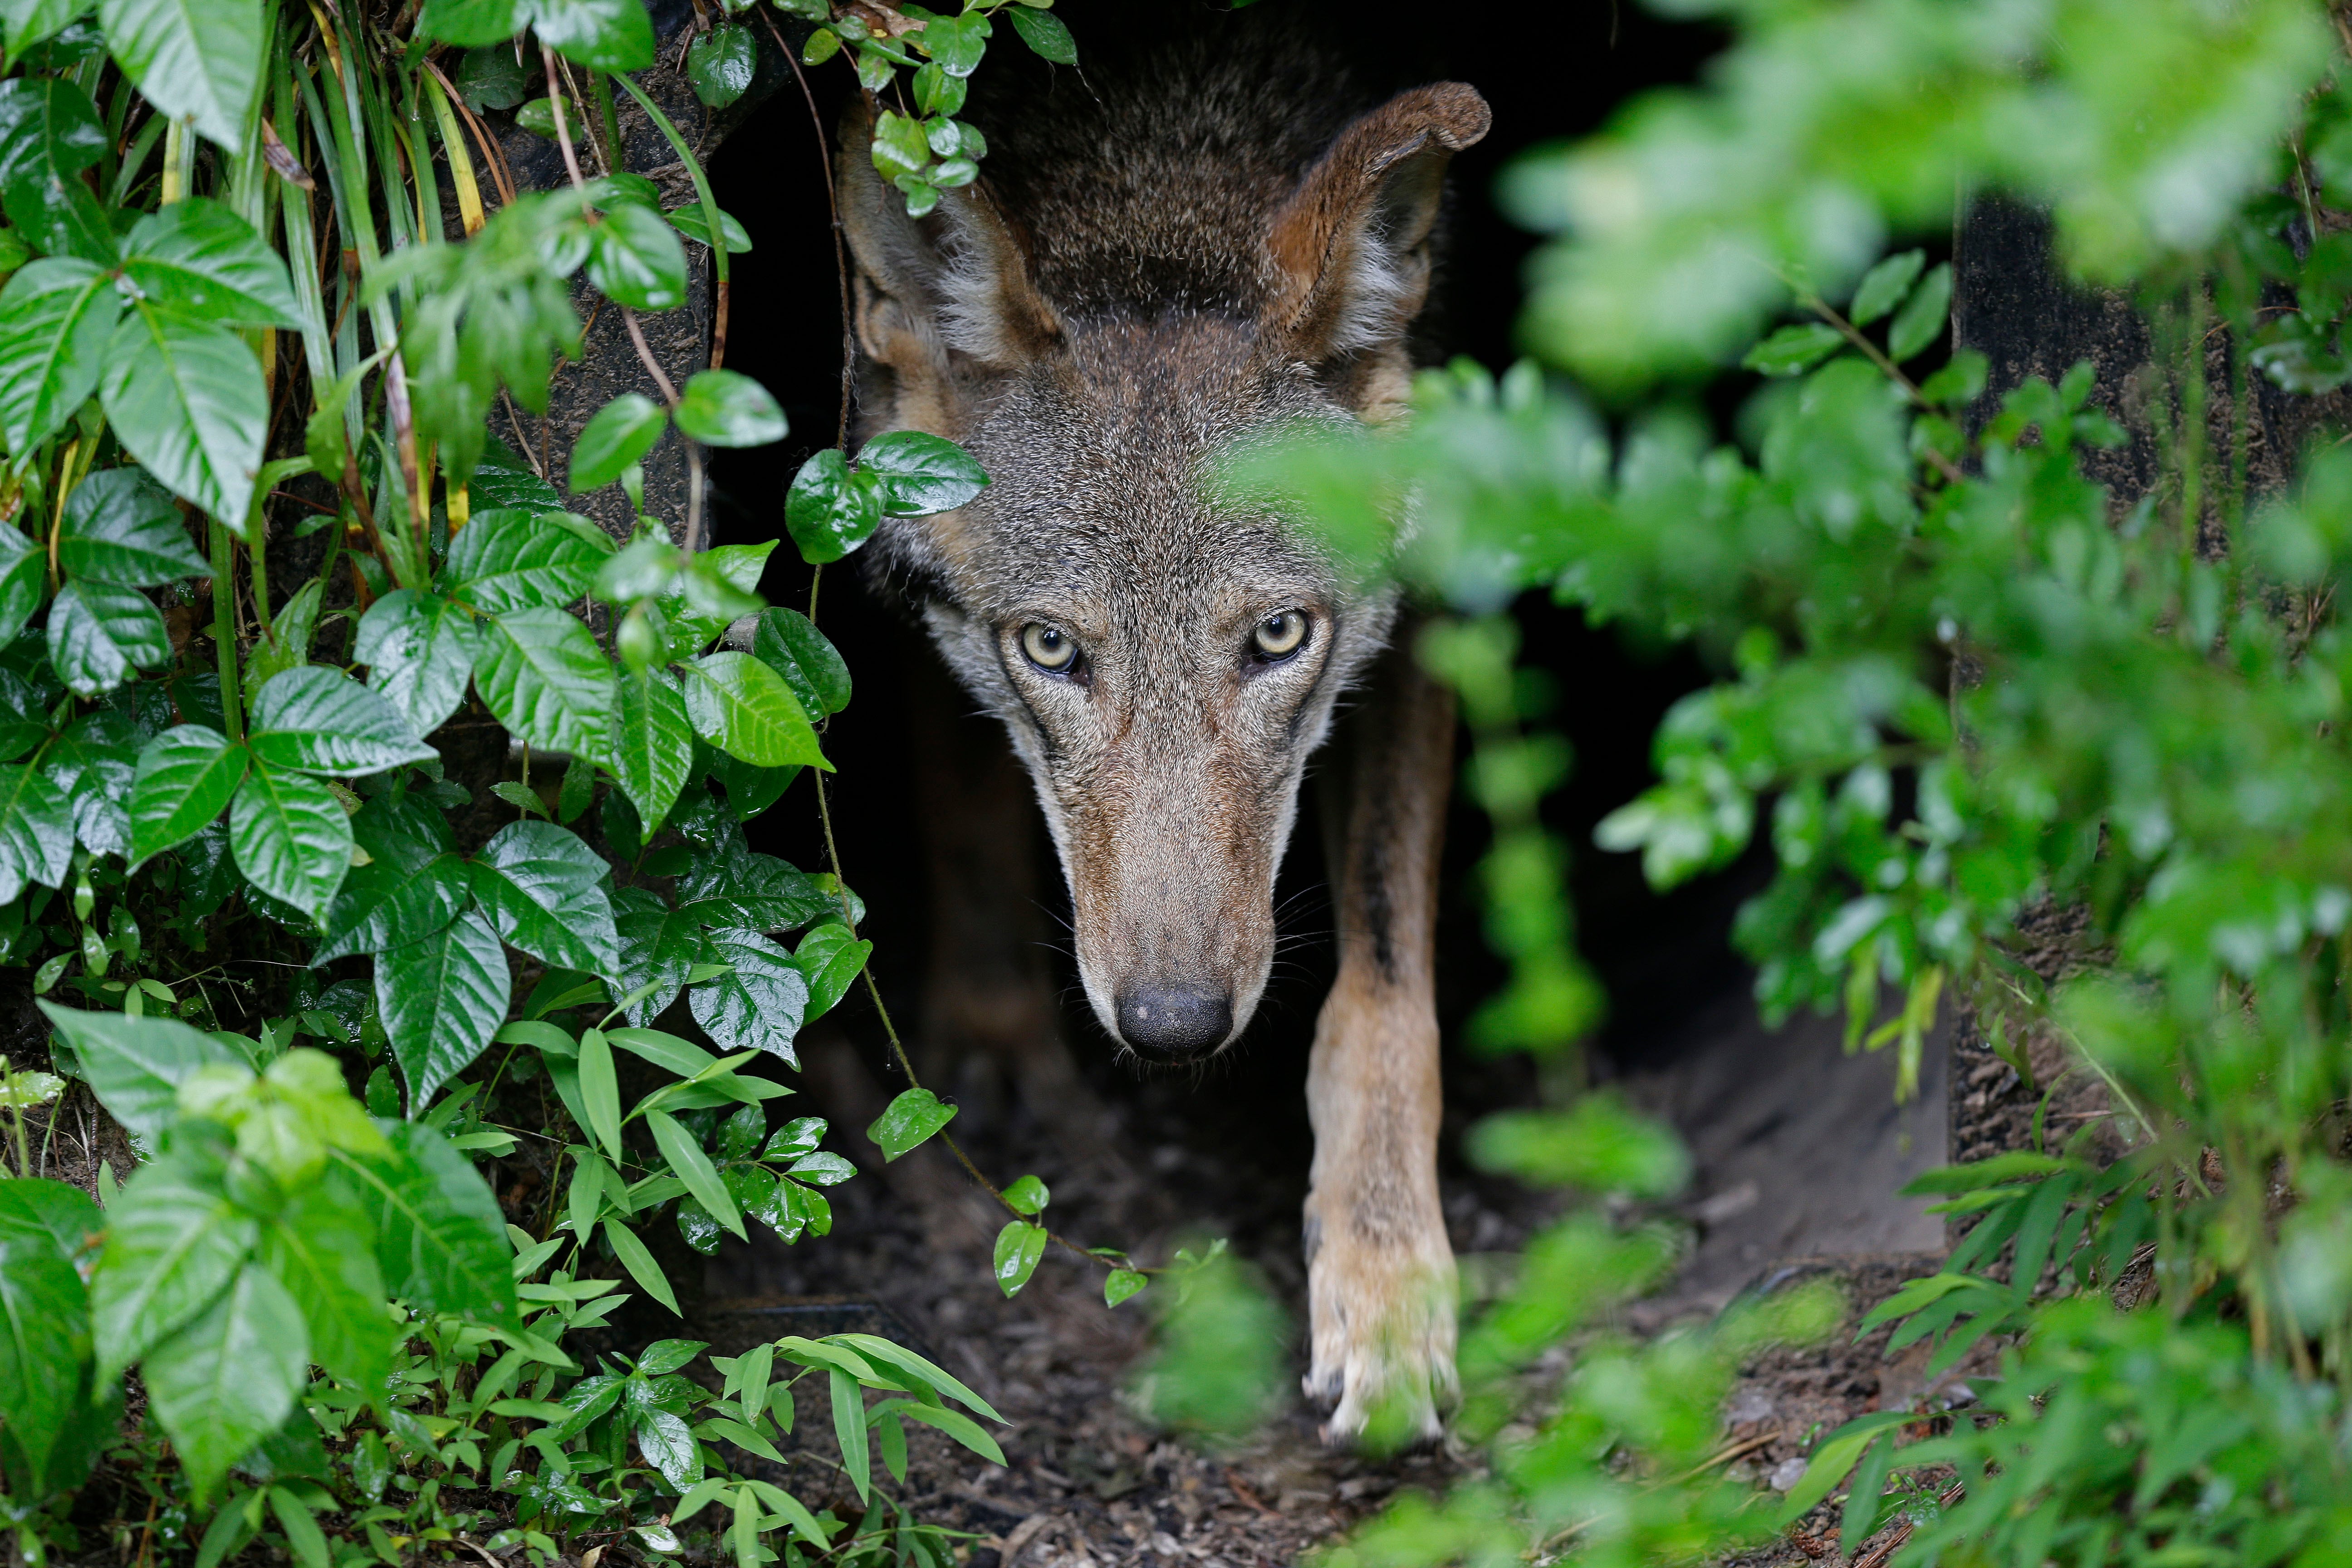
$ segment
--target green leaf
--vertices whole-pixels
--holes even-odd
[[[578,1062],[583,1105],[587,1114],[588,1128],[614,1160],[623,1159],[621,1138],[622,1121],[617,1077],[608,1038],[601,1029],[590,1028],[581,1037]]]
[[[806,1019],[820,1017],[836,1005],[861,972],[873,949],[872,942],[857,940],[848,927],[836,921],[827,921],[814,927],[803,938],[793,957],[810,988]]]
[[[258,1238],[257,1223],[233,1205],[225,1193],[226,1170],[217,1152],[173,1148],[137,1172],[110,1205],[108,1241],[91,1278],[91,1298],[100,1379],[107,1383],[203,1311],[227,1287]]]
[[[695,39],[689,47],[687,62],[687,77],[698,99],[710,108],[722,108],[738,100],[751,84],[757,66],[757,43],[749,26],[725,22]]]
[[[524,510],[501,508],[477,512],[451,540],[446,573],[449,592],[479,613],[495,616],[530,607],[560,607],[583,598],[614,550],[609,540],[590,522],[562,512],[534,513]]]
[[[272,771],[256,764],[237,790],[230,808],[230,839],[238,869],[261,891],[316,919],[322,916],[349,869],[353,841],[347,814],[327,786],[299,773]]]
[[[652,23],[641,0],[529,0],[530,21],[541,40],[575,62],[597,69],[617,72],[641,70],[654,62],[655,37]]]
[[[82,1190],[48,1178],[17,1178],[0,1182],[0,1233],[18,1232],[47,1236],[62,1257],[73,1260],[103,1237],[104,1219],[102,1211]]]
[[[786,526],[805,561],[816,565],[840,560],[864,543],[877,530],[883,515],[879,480],[867,471],[852,472],[839,450],[828,447],[814,454],[799,470],[787,494]]]
[[[873,165],[886,179],[895,179],[901,175],[919,174],[929,163],[929,151],[920,121],[902,116],[886,108],[876,120],[873,132],[871,155]]]
[[[1144,1289],[1148,1283],[1148,1277],[1139,1271],[1127,1268],[1114,1268],[1106,1276],[1104,1294],[1107,1306],[1115,1308]]]
[[[95,0],[6,0],[0,4],[0,34],[5,34],[5,46],[9,53],[21,56],[33,46],[46,40],[89,12]]]
[[[209,574],[209,564],[190,542],[181,514],[169,493],[139,468],[119,467],[89,475],[68,498],[58,529],[58,561],[61,571],[74,577],[121,586],[151,586]]]
[[[437,762],[438,752],[415,742],[404,719],[383,696],[337,669],[323,666],[303,666],[271,678],[254,696],[247,745],[259,765],[349,777],[374,773],[408,763]]]
[[[617,784],[636,810],[648,837],[665,820],[690,776],[694,735],[677,679],[666,669],[653,668],[641,674],[624,670],[617,679],[617,699],[609,732],[607,759]]]
[[[1943,263],[1929,271],[1891,323],[1888,334],[1889,356],[1900,364],[1921,353],[1942,332],[1946,325],[1953,288],[1953,273],[1949,263]]]
[[[260,0],[100,0],[99,14],[111,55],[158,112],[174,118],[192,117],[197,130],[222,147],[238,148],[256,97],[261,63],[266,54]]]
[[[668,210],[664,215],[675,228],[688,238],[707,246],[710,243],[702,205],[698,203]],[[754,248],[748,233],[732,215],[722,210],[719,215],[721,237],[729,254],[743,254]]]
[[[851,1347],[874,1364],[891,1367],[911,1377],[916,1384],[924,1384],[958,1400],[992,1421],[1009,1424],[993,1406],[942,1368],[907,1348],[875,1335],[851,1331],[831,1336],[828,1342]]]
[[[333,1152],[350,1175],[370,1216],[379,1266],[389,1295],[431,1310],[465,1314],[486,1323],[509,1323],[516,1315],[511,1252],[496,1198],[469,1162],[438,1131],[413,1122],[379,1122],[391,1146],[390,1154],[365,1158]]]
[[[688,379],[674,415],[680,432],[709,446],[744,447],[764,445],[782,439],[789,431],[784,414],[772,395],[751,377],[728,370],[704,370]]]
[[[375,962],[375,988],[383,1026],[408,1085],[410,1117],[420,1115],[442,1086],[478,1058],[506,1016],[510,999],[511,977],[498,934],[482,913],[468,910],[435,934],[384,951]]]
[[[955,443],[924,432],[903,430],[878,435],[859,449],[857,468],[875,476],[879,485],[883,510],[891,516],[919,516],[946,511],[968,503],[989,483],[978,463]]]
[[[646,1120],[662,1156],[704,1209],[740,1239],[748,1239],[740,1211],[716,1168],[692,1134],[666,1112],[656,1110],[646,1112]]]
[[[269,1508],[287,1538],[291,1555],[301,1568],[331,1568],[333,1561],[326,1537],[310,1511],[310,1505],[294,1492],[283,1487],[272,1486],[268,1493]]]
[[[509,731],[542,751],[600,753],[616,691],[613,668],[582,621],[559,608],[518,609],[487,622],[476,667],[476,685],[488,707]]]
[[[513,62],[511,40],[530,21],[530,7],[514,0],[427,0],[416,20],[417,34],[470,48],[467,66],[470,69],[474,57],[505,49],[508,62]],[[515,94],[505,102],[489,106],[506,109],[520,100],[521,69],[518,66],[514,72]],[[468,97],[469,107],[484,107]]]
[[[1013,1296],[1028,1282],[1044,1253],[1047,1237],[1044,1226],[1015,1219],[1003,1228],[995,1243],[992,1275],[1006,1298]]]
[[[1054,64],[1074,66],[1077,64],[1077,47],[1067,26],[1049,12],[1034,9],[1025,5],[1016,5],[1007,8],[1004,13],[1024,42],[1037,55]]]
[[[612,907],[604,887],[611,868],[576,834],[549,822],[525,820],[504,826],[467,867],[471,890],[502,940],[553,966],[603,975],[617,974],[622,959]]]
[[[135,774],[140,729],[124,711],[99,708],[74,720],[55,739],[41,763],[41,772],[60,792],[68,795],[75,835],[93,855],[127,855],[131,841],[127,800]]]
[[[202,1067],[247,1066],[229,1046],[172,1018],[134,1018],[123,1014],[68,1008],[43,1001],[40,1009],[82,1066],[83,1072],[101,1103],[117,1121],[141,1138],[154,1138],[175,1119],[178,1087]]]
[[[526,95],[526,75],[510,47],[491,46],[468,48],[457,73],[455,84],[466,105],[478,113],[487,109],[510,109],[520,103]]]
[[[42,252],[110,267],[116,258],[116,244],[103,208],[79,175],[102,157],[108,137],[84,89],[68,78],[35,74],[0,81],[0,200],[10,221]]]
[[[58,678],[76,694],[89,699],[114,689],[132,677],[138,668],[168,664],[172,656],[167,628],[159,609],[138,589],[95,583],[68,582],[52,603],[47,631],[50,662]]]
[[[993,1437],[970,1417],[945,1406],[927,1405],[909,1401],[899,1405],[895,1413],[900,1417],[923,1423],[946,1433],[969,1449],[1000,1467],[1006,1463],[1002,1449]]]
[[[287,1419],[307,1382],[309,1347],[303,1317],[294,1300],[268,1270],[247,1264],[204,1314],[149,1353],[142,1369],[151,1409],[174,1444],[196,1500],[207,1500],[232,1465]]]
[[[797,1068],[793,1045],[808,998],[808,984],[789,953],[760,932],[720,928],[706,932],[706,951],[710,961],[731,965],[731,972],[688,990],[688,997],[694,1017],[722,1051],[763,1050]]]
[[[90,1351],[90,1316],[87,1291],[72,1262],[45,1228],[14,1226],[0,1217],[0,1421],[33,1471],[41,1472],[80,1398],[80,1389]]]
[[[637,393],[625,393],[607,403],[584,425],[572,447],[567,483],[573,494],[592,490],[618,479],[625,468],[638,463],[659,439],[667,423],[667,412],[651,399]]]
[[[228,325],[299,329],[302,324],[301,311],[282,261],[248,223],[220,203],[206,197],[189,197],[142,218],[122,243],[122,275],[156,307]]]
[[[271,621],[268,637],[256,644],[249,656],[246,677],[248,700],[278,675],[308,663],[324,599],[324,581],[313,577],[280,605]]]
[[[353,652],[357,661],[369,668],[369,687],[385,700],[416,736],[427,736],[445,723],[462,701],[474,668],[479,639],[471,614],[443,595],[398,589],[377,600],[361,618]]]
[[[96,389],[107,349],[121,310],[121,297],[103,269],[80,258],[53,256],[33,261],[10,278],[0,292],[0,440],[12,453],[30,452],[64,426]]]
[[[247,770],[250,757],[242,745],[201,724],[181,724],[163,731],[142,751],[129,800],[131,838],[129,860],[134,866],[194,837],[225,812]]]
[[[1802,1478],[1788,1494],[1780,1514],[1782,1527],[1801,1518],[1831,1493],[1854,1466],[1864,1447],[1886,1427],[1898,1426],[1916,1418],[1904,1411],[1876,1413],[1851,1421],[1816,1447]]]
[[[929,1139],[954,1119],[958,1108],[941,1103],[929,1089],[916,1088],[899,1093],[867,1131],[867,1137],[883,1150],[887,1163],[894,1161]]]
[[[453,855],[439,855],[418,867],[378,858],[351,870],[321,922],[321,941],[311,961],[314,967],[353,954],[373,952],[428,938],[443,931],[466,905],[470,896],[465,863]]]
[[[1741,366],[1769,376],[1787,377],[1801,374],[1839,348],[1845,342],[1836,329],[1820,321],[1781,327],[1742,356]]]
[[[835,1428],[845,1468],[863,1502],[869,1496],[870,1467],[863,1393],[858,1380],[836,1366],[828,1369]]]
[[[289,1194],[288,1205],[263,1224],[257,1258],[298,1303],[308,1329],[311,1355],[320,1367],[355,1390],[372,1396],[390,1372],[393,1334],[368,1215],[341,1168]]]
[[[603,1224],[604,1234],[614,1253],[638,1286],[677,1316],[684,1316],[670,1286],[657,1261],[640,1238],[615,1218],[606,1218]]]
[[[767,768],[806,763],[831,772],[814,731],[784,679],[751,655],[729,651],[706,656],[688,665],[684,695],[688,718],[696,732],[718,748],[746,762]]]
[[[1027,1174],[1007,1185],[1003,1192],[1003,1201],[1019,1215],[1034,1216],[1044,1211],[1050,1200],[1049,1190],[1041,1179],[1033,1174]]]
[[[241,527],[261,464],[269,408],[261,367],[245,341],[226,328],[140,303],[123,316],[110,341],[99,391],[109,422],[128,452],[175,493],[215,517]]]
[[[852,682],[849,669],[837,649],[803,614],[779,606],[763,611],[757,619],[751,653],[782,676],[807,715],[828,715],[844,710],[852,698]]]
[[[617,303],[647,312],[677,309],[687,301],[686,258],[677,236],[658,212],[631,203],[607,210],[604,221],[592,230],[587,276],[593,286]],[[620,4],[643,13],[637,0],[616,0]],[[680,428],[686,428],[681,408]]]
[[[1924,267],[1924,251],[1915,249],[1882,259],[1865,274],[1854,296],[1847,318],[1856,327],[1867,325],[1892,311],[1905,299]]]
[[[71,802],[51,779],[31,766],[0,767],[0,901],[13,901],[22,895],[27,882],[61,888],[71,866],[75,833]]]

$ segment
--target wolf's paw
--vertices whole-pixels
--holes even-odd
[[[1322,1435],[1327,1442],[1389,1451],[1434,1442],[1442,1436],[1442,1418],[1457,1402],[1454,1267],[1442,1228],[1430,1245],[1370,1244],[1323,1235],[1309,1262],[1313,1360],[1303,1384],[1307,1398],[1330,1410]]]

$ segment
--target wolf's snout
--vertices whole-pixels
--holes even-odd
[[[1225,990],[1177,984],[1139,986],[1121,992],[1117,1004],[1118,1032],[1127,1043],[1144,1053],[1177,1060],[1210,1050],[1223,1042],[1233,1027],[1232,997]]]

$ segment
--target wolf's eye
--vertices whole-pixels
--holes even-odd
[[[1021,645],[1025,657],[1042,670],[1056,674],[1067,672],[1076,658],[1077,648],[1074,640],[1057,628],[1040,623],[1032,623],[1024,626],[1020,635]]]
[[[1297,652],[1306,642],[1310,624],[1305,613],[1295,609],[1281,612],[1263,619],[1254,630],[1253,640],[1259,656],[1270,660],[1285,659]]]

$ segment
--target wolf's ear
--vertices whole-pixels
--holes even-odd
[[[861,102],[851,107],[844,121],[835,174],[841,221],[859,274],[855,324],[862,349],[902,378],[946,378],[960,358],[996,371],[1014,368],[1052,349],[1062,335],[1059,319],[1032,284],[1025,248],[982,192],[973,187],[942,193],[936,211],[919,221],[906,215],[904,195],[877,172],[872,160],[872,120]]]
[[[1275,284],[1265,322],[1298,357],[1318,363],[1350,353],[1400,342],[1425,299],[1431,267],[1429,239],[1438,214],[1444,174],[1452,153],[1484,138],[1492,119],[1484,97],[1466,84],[1447,81],[1408,90],[1352,121],[1306,174],[1276,215],[1268,235]]]

